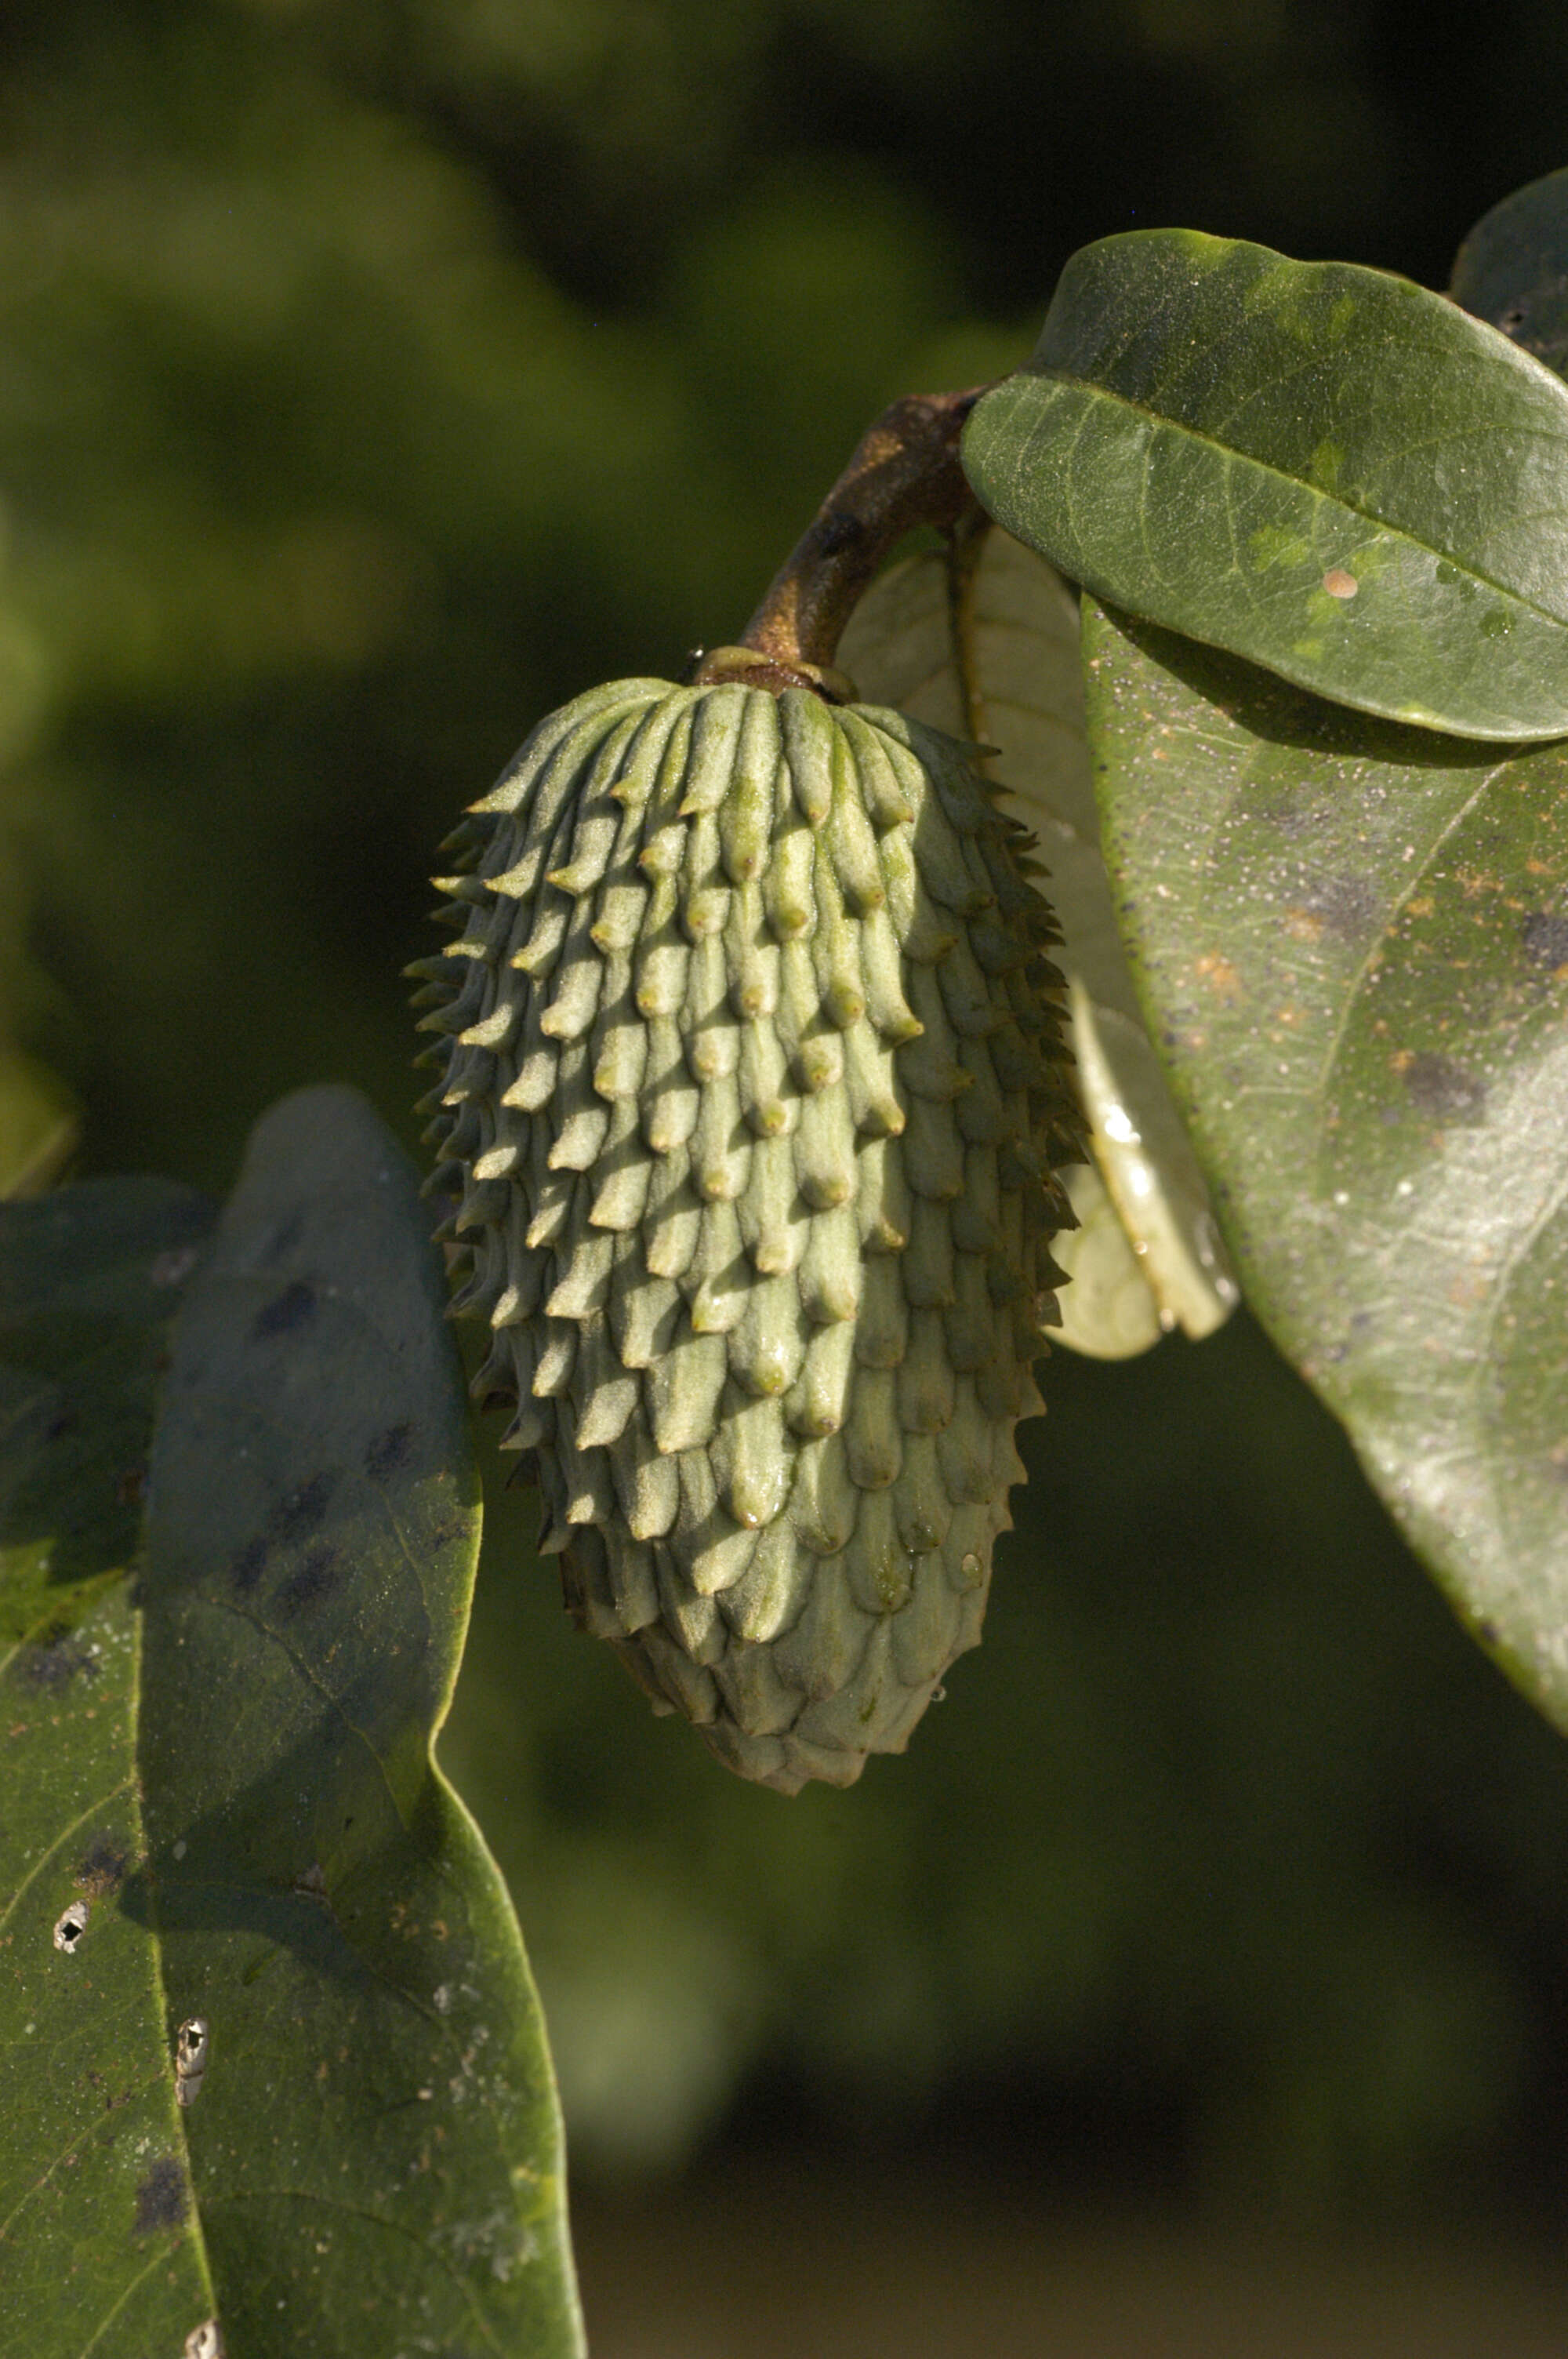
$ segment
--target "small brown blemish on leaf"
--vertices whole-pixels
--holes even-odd
[[[140,2234],[178,2227],[186,2218],[189,2200],[185,2180],[178,2162],[172,2157],[162,2158],[156,2161],[135,2190],[135,2232]]]
[[[128,1863],[128,1854],[114,1843],[107,1835],[101,1835],[95,1838],[77,1867],[73,1881],[89,1898],[100,1898],[116,1890],[124,1878]]]
[[[1359,585],[1357,578],[1344,569],[1335,568],[1326,571],[1323,577],[1322,587],[1330,596],[1342,601],[1352,599],[1357,594]]]
[[[1195,962],[1195,973],[1223,1005],[1233,1005],[1243,996],[1240,977],[1233,963],[1218,952],[1205,953]]]
[[[115,1492],[116,1503],[123,1507],[139,1504],[145,1495],[146,1471],[144,1465],[135,1465],[123,1472],[117,1480]]]

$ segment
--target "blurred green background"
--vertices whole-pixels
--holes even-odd
[[[1440,287],[1470,221],[1514,185],[1564,162],[1568,16],[1552,0],[1491,6],[1484,27],[1391,0],[10,0],[0,82],[0,1050],[42,1057],[81,1103],[78,1169],[161,1169],[222,1189],[259,1108],[283,1089],[330,1076],[359,1082],[412,1144],[412,1028],[398,970],[424,950],[432,848],[542,712],[604,676],[678,670],[691,645],[730,637],[866,422],[891,397],[995,375],[1024,354],[1065,255],[1098,234],[1173,222],[1397,267]],[[1002,1547],[986,1647],[961,1664],[907,1759],[792,1802],[739,1786],[564,1623],[523,1494],[495,1499],[473,1642],[446,1755],[511,1875],[550,2013],[579,2172],[625,2183],[742,2146],[1002,2170],[1014,2190],[1162,2190],[1314,2215],[1568,2211],[1557,2127],[1568,2090],[1568,1751],[1473,1653],[1364,1490],[1342,1441],[1245,1320],[1119,1370],[1053,1359],[1017,1534]]]

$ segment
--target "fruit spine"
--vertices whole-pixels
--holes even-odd
[[[732,1768],[788,1792],[813,1777],[849,1784],[871,1751],[901,1750],[954,1655],[978,1641],[996,1533],[1009,1527],[1016,1419],[1043,1407],[1030,1370],[1055,1310],[1049,1238],[1073,1218],[1054,1171],[1083,1152],[1054,1005],[1050,911],[1026,880],[1022,831],[996,812],[960,745],[888,710],[833,706],[808,690],[629,679],[594,690],[545,721],[448,845],[462,873],[440,880],[459,937],[416,971],[444,1078],[427,1103],[444,1158],[434,1184],[460,1198],[448,1232],[469,1271],[453,1308],[489,1322],[492,1343],[474,1392],[516,1405],[503,1447],[533,1452],[545,1503],[543,1550],[560,1553],[569,1610],[619,1649],[659,1709],[681,1709]]]

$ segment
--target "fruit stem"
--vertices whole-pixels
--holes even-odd
[[[853,686],[833,668],[839,637],[852,612],[888,553],[905,534],[925,525],[951,533],[975,502],[957,456],[960,430],[985,386],[937,395],[906,397],[892,404],[868,429],[804,534],[772,582],[737,646],[708,650],[691,677],[700,686],[738,679],[777,690],[795,684],[813,688],[834,702],[853,699]]]

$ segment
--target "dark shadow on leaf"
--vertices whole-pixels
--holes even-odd
[[[0,1205],[0,1638],[35,1633],[52,1643],[90,1602],[80,1585],[128,1564],[136,1548],[157,1387],[167,1348],[169,1324],[213,1221],[208,1200],[172,1182],[132,1179],[83,1182],[34,1201]]]
[[[1105,610],[1119,630],[1147,658],[1251,734],[1273,745],[1318,752],[1337,758],[1443,770],[1495,767],[1511,749],[1495,743],[1450,735],[1365,714],[1298,688],[1260,667],[1108,606]]]

